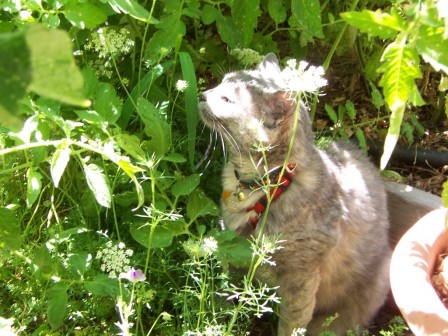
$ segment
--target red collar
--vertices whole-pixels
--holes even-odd
[[[255,190],[262,188],[262,186],[267,186],[270,194],[271,202],[275,201],[289,186],[294,178],[294,171],[297,165],[294,162],[286,166],[282,175],[280,175],[284,167],[279,167],[269,173],[269,178],[264,178],[261,182],[241,180],[237,171],[234,172],[239,182],[240,190],[248,189]],[[254,211],[255,215],[249,218],[249,223],[252,227],[255,230],[262,213],[265,211],[268,201],[268,197],[266,192],[253,206],[246,208],[246,212]]]

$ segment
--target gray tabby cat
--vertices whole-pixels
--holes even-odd
[[[255,70],[244,70],[227,74],[220,85],[203,93],[199,107],[201,116],[206,125],[219,132],[229,144],[229,160],[223,171],[223,196],[222,215],[225,226],[247,236],[259,233],[267,200],[265,188],[256,187],[261,183],[272,185],[270,193],[274,193],[263,232],[269,235],[281,234],[283,248],[273,255],[277,265],[271,268],[282,299],[278,336],[291,335],[294,328],[306,328],[309,334],[317,334],[327,317],[339,314],[329,328],[340,335],[357,326],[366,326],[384,302],[389,288],[388,270],[391,251],[388,241],[388,219],[385,192],[377,171],[357,149],[345,144],[332,143],[326,151],[315,148],[308,111],[301,105],[296,133],[292,135],[296,104],[278,85],[281,73],[276,56],[270,53]],[[279,167],[283,167],[291,136],[295,137],[287,168],[282,176]],[[267,164],[255,146],[261,144],[269,149],[265,151]],[[277,189],[272,184],[281,184]],[[269,178],[264,177],[268,171]]]

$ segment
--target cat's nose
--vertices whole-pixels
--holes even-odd
[[[202,92],[204,93],[201,93],[200,97],[200,101],[203,102],[205,102],[207,100],[206,93],[207,92]]]

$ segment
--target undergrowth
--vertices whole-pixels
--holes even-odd
[[[273,312],[279,299],[274,289],[253,278],[258,266],[265,263],[279,245],[263,235],[249,242],[230,231],[218,230],[220,170],[224,157],[215,141],[203,133],[197,114],[197,98],[201,90],[214,84],[228,68],[253,66],[268,52],[282,53],[298,59],[304,58],[313,45],[331,45],[323,66],[328,68],[335,53],[344,53],[352,48],[354,35],[348,24],[360,30],[356,45],[361,55],[377,108],[391,114],[383,166],[399,134],[401,124],[408,139],[422,128],[409,105],[424,104],[414,81],[422,76],[420,57],[431,66],[436,77],[447,72],[446,14],[441,1],[341,1],[270,0],[226,1],[170,0],[163,1],[109,0],[18,1],[5,0],[0,5],[0,263],[0,330],[11,334],[42,335],[245,335],[257,317]],[[365,136],[353,105],[348,101],[341,107],[325,106],[336,136],[348,137],[352,132],[365,147]],[[228,271],[230,267],[250,267],[246,277],[241,278]],[[440,101],[445,103],[446,80],[440,79]],[[214,156],[202,159],[205,152],[215,152]],[[310,106],[314,109],[318,100],[316,95]]]

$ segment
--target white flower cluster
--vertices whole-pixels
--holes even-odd
[[[203,329],[199,329],[192,331],[190,330],[183,333],[183,336],[223,336],[228,335],[225,331],[225,326],[223,325],[209,324]]]
[[[93,50],[97,52],[100,58],[116,57],[120,55],[128,54],[134,46],[134,41],[129,38],[130,32],[124,28],[121,28],[118,32],[111,28],[101,28],[96,31],[92,33],[90,41],[85,45],[85,50]]]
[[[286,90],[294,92],[303,92],[316,93],[319,89],[327,84],[327,80],[323,77],[325,73],[324,68],[320,66],[316,66],[310,65],[305,61],[300,61],[298,65],[296,59],[291,59],[287,61],[287,66],[283,69],[281,73],[282,75],[283,85]]]
[[[197,240],[190,239],[183,243],[183,248],[192,259],[199,259],[207,257],[212,255],[218,248],[218,244],[214,237],[207,237],[200,241],[195,241]]]
[[[302,328],[297,328],[299,329],[294,329],[292,334],[290,335],[293,336],[305,336],[306,334],[306,329]]]
[[[176,83],[175,87],[177,91],[182,92],[183,92],[187,89],[188,85],[188,82],[184,80],[178,80]]]
[[[130,258],[133,254],[133,250],[125,248],[125,244],[121,242],[115,246],[112,241],[108,241],[105,245],[105,247],[97,252],[96,259],[99,259],[102,263],[100,268],[104,272],[108,273],[110,278],[116,278],[119,274],[128,272],[130,268]]]

